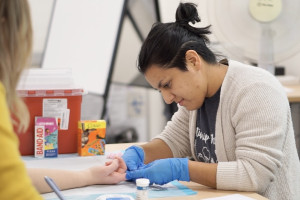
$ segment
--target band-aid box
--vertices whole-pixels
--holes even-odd
[[[78,122],[78,154],[81,156],[89,156],[104,155],[105,153],[105,143],[106,125],[106,121],[104,120],[82,120]]]

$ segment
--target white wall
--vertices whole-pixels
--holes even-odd
[[[50,20],[52,9],[53,4],[54,0],[42,0],[44,1],[36,0],[28,0],[29,4],[30,4],[31,12],[32,24],[34,32],[33,51],[33,65],[37,68],[40,64],[42,54],[43,54],[46,42],[46,37],[47,37]]]
[[[127,17],[126,17],[124,21],[124,22],[121,35],[120,42],[117,54],[115,66],[113,74],[112,81],[120,83],[129,84],[139,73],[136,67],[137,57],[141,44],[141,43],[132,25]]]

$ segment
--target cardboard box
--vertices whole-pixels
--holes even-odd
[[[81,156],[89,156],[104,155],[105,153],[105,145],[106,125],[106,121],[104,120],[83,120],[78,122],[78,154]]]
[[[57,157],[58,155],[58,129],[57,122],[56,118],[50,117],[36,117],[35,122],[35,144],[34,153],[35,157],[42,158],[48,158]]]
[[[23,134],[18,134],[20,144],[19,148],[22,155],[34,155],[34,147],[35,117],[41,116],[46,117],[58,117],[50,115],[57,115],[59,109],[62,109],[63,121],[59,116],[58,119],[59,124],[58,135],[58,154],[71,153],[77,153],[77,124],[81,117],[81,109],[82,97],[85,93],[83,89],[75,87],[70,76],[72,76],[70,71],[66,69],[55,70],[53,69],[32,69],[24,72],[20,80],[17,91],[20,97],[22,97],[28,108],[30,113],[30,120],[29,129]],[[54,114],[50,112],[54,110]]]

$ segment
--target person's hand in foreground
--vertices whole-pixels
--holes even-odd
[[[190,181],[189,171],[188,166],[188,159],[186,158],[166,158],[168,159],[164,159],[156,160],[148,164],[141,167],[134,171],[127,171],[126,174],[126,179],[129,180],[134,180],[138,178],[146,178],[150,180],[150,184],[154,184],[153,183],[161,185],[165,184],[174,180],[189,181]]]
[[[33,183],[37,190],[41,193],[52,192],[52,190],[47,184],[44,179],[45,176],[52,178],[61,190],[82,187],[91,185],[102,184],[116,184],[122,181],[125,181],[126,172],[127,168],[125,163],[123,159],[117,156],[116,158],[105,163],[105,165],[98,165],[82,170],[78,171],[68,170],[52,169],[48,169],[38,168],[39,169],[32,168],[28,168],[28,173]]]
[[[141,147],[135,146],[131,146],[125,150],[125,152],[122,157],[124,160],[126,164],[129,171],[135,170],[143,166],[144,166],[144,151]]]
[[[116,184],[122,181],[125,181],[126,172],[127,168],[125,163],[123,159],[119,157],[117,157],[114,159],[106,162],[104,166],[95,166],[88,169],[87,170],[87,174],[91,176],[88,180],[92,181],[87,185],[100,184]]]

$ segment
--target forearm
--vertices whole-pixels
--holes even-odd
[[[73,188],[82,187],[90,184],[87,180],[88,172],[87,170],[79,171],[72,171],[53,169],[36,169],[32,168],[28,169],[29,176],[30,176],[34,186],[35,186],[40,193],[52,192],[52,190],[48,185],[44,179],[45,176],[51,177],[55,182],[61,190],[63,190]]]
[[[188,164],[189,168],[190,180],[197,183],[204,185],[209,187],[216,188],[216,182],[217,164],[215,163],[206,163],[194,161],[189,161]]]
[[[30,168],[28,169],[28,173],[34,185],[40,193],[43,193],[52,191],[45,181],[43,177],[47,176],[53,179],[60,189],[62,190],[98,184],[116,184],[127,179],[125,178],[126,172],[126,164],[121,158],[117,157],[114,159],[105,163],[105,166],[101,165],[96,165],[86,169],[78,171],[67,170],[53,169],[46,169],[40,168],[36,169]]]
[[[143,148],[145,154],[145,158],[144,163],[146,164],[158,159],[168,158],[172,158],[173,156],[171,149],[169,147],[163,140],[159,139],[158,139],[151,140],[153,141],[140,146]]]

